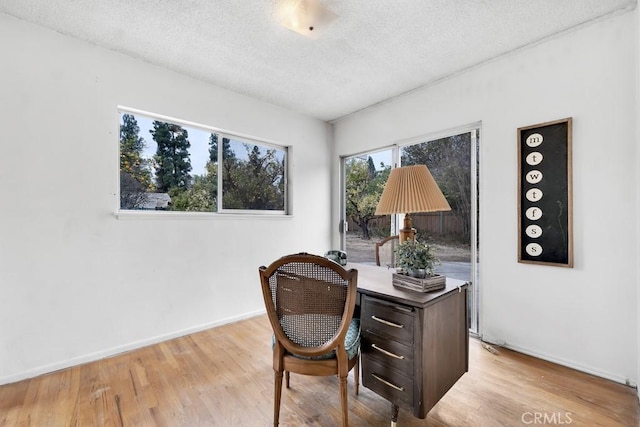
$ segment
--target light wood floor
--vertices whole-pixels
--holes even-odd
[[[270,345],[271,331],[265,315],[180,338],[81,366],[0,387],[0,426],[269,426],[272,422],[273,382]],[[401,410],[398,426],[514,426],[523,425],[622,426],[639,426],[638,400],[635,389],[503,349],[496,355],[484,349],[478,341],[471,339],[470,369],[431,411],[426,420],[420,420]],[[281,426],[336,426],[340,424],[340,405],[337,381],[334,377],[318,378],[292,375],[290,390],[283,390]],[[374,393],[361,387],[358,397],[353,394],[353,382],[350,376],[349,417],[351,426],[389,426],[390,404]]]

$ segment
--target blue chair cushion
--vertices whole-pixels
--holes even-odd
[[[347,354],[349,360],[356,356],[359,350],[361,338],[360,333],[360,318],[353,318],[349,325],[345,339],[345,347]],[[308,360],[321,360],[335,358],[335,351],[324,355],[312,357],[298,355],[289,353],[295,357]],[[272,348],[275,344],[275,334],[272,338]]]

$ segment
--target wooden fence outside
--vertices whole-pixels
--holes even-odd
[[[464,231],[463,222],[451,212],[435,212],[431,213],[417,213],[411,214],[414,229],[415,227],[418,233],[424,233],[432,235],[463,235]],[[391,216],[387,215],[382,217],[375,218],[369,222],[369,229],[388,230],[390,229]],[[360,230],[359,225],[349,218],[349,231],[355,231]]]

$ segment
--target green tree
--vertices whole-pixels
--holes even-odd
[[[190,173],[191,169],[188,134],[187,130],[178,125],[157,121],[153,121],[154,130],[149,130],[157,144],[157,150],[154,159],[156,166],[156,187],[158,192],[170,192],[171,189],[176,188],[183,190],[187,190],[191,183],[191,177]]]
[[[376,170],[372,159],[369,155],[366,163],[359,159],[355,158],[351,159],[346,162],[346,213],[348,217],[358,224],[362,232],[362,239],[371,239],[369,227],[369,223],[372,219],[376,218],[375,211],[390,172],[390,166],[383,166],[383,170]]]
[[[262,149],[256,145],[243,143],[248,160],[239,159],[230,146],[227,155],[223,146],[222,184],[223,188],[223,208],[228,209],[271,210],[283,210],[285,201],[285,184],[284,180],[285,160],[276,149]]]
[[[471,138],[469,132],[428,142],[405,147],[402,152],[402,165],[426,164],[450,205],[453,213],[463,222],[463,237],[466,241],[470,238],[471,222]]]
[[[207,170],[207,174],[194,176],[192,185],[186,190],[175,187],[169,191],[172,201],[172,210],[182,211],[205,212],[216,212],[216,204],[214,196],[215,194],[215,172],[210,169],[216,167],[209,161],[206,166]]]
[[[369,156],[367,162],[368,174],[368,178],[369,180],[373,180],[375,178],[377,171],[373,160],[371,156]]]
[[[150,165],[148,161],[142,157],[142,153],[145,147],[145,140],[139,136],[140,129],[134,116],[129,114],[123,114],[120,129],[120,205],[121,209],[137,209],[141,207],[145,200],[147,192],[153,189]]]

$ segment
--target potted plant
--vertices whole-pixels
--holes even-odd
[[[434,275],[434,268],[441,263],[436,257],[431,246],[427,244],[414,240],[406,240],[398,245],[395,250],[397,266],[401,269],[402,273],[413,277],[420,278],[430,277]]]

